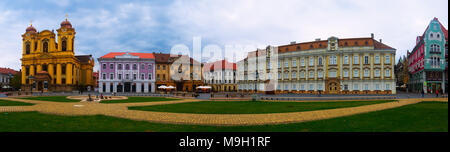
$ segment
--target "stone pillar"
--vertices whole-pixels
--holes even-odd
[[[71,85],[73,81],[72,76],[73,76],[72,72],[73,74],[72,67],[73,69],[73,64],[69,63],[66,65],[66,83],[67,85]]]
[[[116,93],[117,91],[117,87],[118,83],[116,82],[114,82],[113,85],[113,92]]]
[[[156,87],[154,82],[152,82],[151,88],[151,92],[154,93],[155,93],[155,87]]]
[[[49,82],[49,84],[53,84],[54,83],[53,78],[54,80],[54,69],[53,64],[49,64],[48,67],[48,72],[51,78],[51,82]]]
[[[23,85],[26,84],[26,67],[24,66],[22,66],[21,80],[21,84]]]
[[[149,92],[149,83],[144,83],[144,92],[147,93]]]
[[[106,87],[105,85],[106,89],[106,93],[110,93],[111,92],[110,87],[111,83],[110,82],[106,82]]]
[[[99,93],[103,93],[103,82],[99,82],[99,87],[98,85],[99,89],[99,91],[98,89]]]
[[[61,85],[62,81],[61,77],[62,78],[61,76],[62,70],[61,64],[57,64],[57,76],[56,74],[57,84],[60,85]]]
[[[142,83],[138,82],[137,84],[136,82],[136,93],[141,93],[141,89]]]
[[[42,65],[37,65],[37,69],[36,73],[42,71]]]

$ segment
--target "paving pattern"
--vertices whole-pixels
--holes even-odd
[[[86,102],[66,103],[56,102],[40,101],[12,98],[1,98],[5,100],[24,102],[36,104],[32,106],[0,106],[0,112],[14,112],[37,111],[42,113],[51,114],[71,116],[90,115],[101,115],[110,116],[134,120],[146,121],[159,123],[178,124],[208,125],[213,126],[236,126],[257,125],[278,124],[295,123],[334,118],[376,111],[389,109],[417,103],[424,101],[435,101],[448,102],[448,98],[429,98],[423,99],[419,98],[413,99],[399,99],[398,102],[391,102],[355,107],[299,112],[260,114],[194,114],[180,113],[156,112],[132,110],[128,110],[128,107],[135,106],[145,106],[194,102],[202,101],[195,99],[187,99],[175,101],[128,103],[107,104]]]

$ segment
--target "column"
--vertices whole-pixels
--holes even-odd
[[[36,73],[42,71],[42,65],[38,64],[37,66],[37,70]]]
[[[99,91],[98,89],[99,93],[103,93],[103,82],[99,82],[99,87],[98,85],[99,89]]]
[[[141,92],[141,87],[142,83],[138,82],[137,84],[136,82],[136,92],[139,93]]]
[[[106,87],[105,85],[106,89],[106,93],[110,93],[111,92],[110,87],[111,83],[110,82],[106,82]]]
[[[117,93],[115,92],[117,92],[117,88],[118,82],[114,82],[113,85],[113,92]]]
[[[57,84],[60,85],[61,85],[62,81],[61,76],[62,71],[61,66],[61,64],[57,64],[57,76],[56,74]]]
[[[71,73],[73,73],[72,68],[73,68],[73,64],[69,63],[66,65],[66,83],[67,85],[71,85],[73,80],[72,78],[73,74]]]
[[[24,85],[26,82],[26,67],[24,66],[22,66],[21,80],[21,84]]]
[[[31,65],[30,68],[30,75],[33,76],[35,75],[34,66],[35,65]]]
[[[152,82],[151,88],[151,92],[154,93],[155,91],[155,82]]]
[[[144,83],[144,92],[147,93],[149,92],[149,83]]]
[[[53,64],[49,64],[48,67],[48,72],[51,78],[51,82],[47,83],[49,84],[53,84],[54,83],[53,78],[54,80],[54,69]]]

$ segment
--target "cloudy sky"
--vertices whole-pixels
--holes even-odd
[[[370,33],[374,33],[377,40],[382,38],[384,43],[397,49],[397,59],[413,48],[415,43],[415,37],[422,34],[428,24],[434,17],[438,18],[444,26],[448,28],[448,0],[442,0],[165,0],[143,1],[121,1],[111,0],[105,1],[85,0],[1,0],[0,5],[0,67],[8,67],[19,70],[22,51],[21,36],[32,20],[33,25],[39,31],[46,29],[58,29],[66,14],[76,31],[76,55],[91,54],[97,58],[109,52],[125,51],[146,52],[169,52],[174,45],[184,44],[192,51],[193,37],[201,37],[201,46],[216,45],[223,49],[227,46],[246,46],[244,51],[237,55],[237,60],[241,59],[248,52],[269,45],[283,45],[293,41],[301,42],[312,41],[317,38],[326,39],[331,36],[336,36],[340,38],[361,37],[370,37]]]

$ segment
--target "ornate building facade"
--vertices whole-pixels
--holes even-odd
[[[416,45],[412,51],[408,55],[408,66],[410,77],[409,85],[408,90],[416,92],[421,92],[422,90],[426,93],[432,91],[433,93],[437,90],[443,90],[445,93],[448,86],[448,76],[447,72],[448,66],[448,30],[441,24],[437,18],[434,18],[429,24],[422,36],[418,36],[416,39]]]
[[[293,42],[291,44],[276,47],[270,46],[263,50],[259,50],[249,53],[247,58],[238,63],[239,90],[246,92],[303,93],[314,94],[318,92],[328,94],[396,94],[394,69],[395,49],[384,44],[380,41],[375,40],[372,33],[372,37],[340,39],[336,37],[331,37],[326,40],[317,39],[312,42],[299,43]]]
[[[75,56],[75,35],[76,33],[70,22],[66,19],[57,30],[58,34],[56,35],[53,31],[45,30],[38,32],[31,24],[22,36],[23,44],[23,54],[21,59],[22,63],[22,91],[70,91],[82,89],[93,89],[94,83],[92,76],[94,64],[94,60],[91,55]]]
[[[232,63],[225,60],[221,60],[216,62],[208,63],[204,64],[203,68],[204,78],[204,82],[212,87],[212,91],[217,92],[232,92],[237,91],[236,70],[236,63]]]
[[[99,92],[102,93],[114,93],[133,92],[142,93],[155,92],[155,77],[154,79],[155,71],[154,69],[155,65],[155,56],[151,53],[134,53],[116,52],[112,52],[114,53],[109,53],[103,56],[98,59],[100,67]]]

